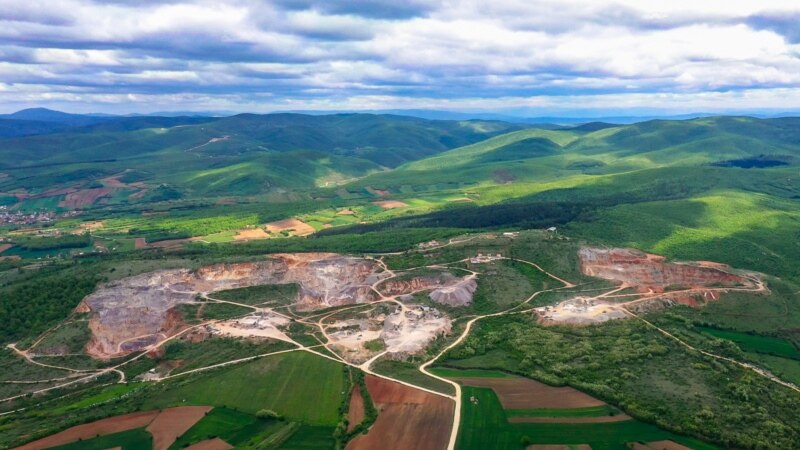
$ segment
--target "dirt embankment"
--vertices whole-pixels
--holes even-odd
[[[201,268],[194,272],[184,269],[160,271],[122,279],[102,286],[84,299],[80,307],[93,313],[89,323],[93,336],[86,350],[90,355],[101,358],[120,356],[143,349],[176,332],[181,326],[180,317],[175,308],[179,305],[193,302],[198,293],[260,285],[297,283],[301,286],[295,304],[302,309],[314,309],[347,304],[370,302],[378,297],[370,286],[381,277],[378,264],[371,260],[320,253],[303,254],[278,254],[263,261],[234,264],[218,264]]]
[[[368,390],[379,410],[379,414],[375,423],[366,435],[359,435],[347,445],[346,450],[370,450],[374,449],[393,450],[415,449],[420,450],[439,450],[447,448],[453,417],[454,403],[448,399],[397,383],[368,375],[366,379]]]

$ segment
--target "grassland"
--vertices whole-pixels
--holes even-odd
[[[335,362],[302,352],[267,357],[227,369],[200,375],[192,375],[178,383],[171,385],[145,402],[146,407],[154,409],[178,404],[207,405],[229,407],[252,415],[262,409],[271,409],[283,415],[288,419],[307,423],[311,425],[335,426],[338,421],[338,409],[343,400],[342,388],[344,384],[342,367]]]

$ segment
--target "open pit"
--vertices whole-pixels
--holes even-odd
[[[718,300],[723,293],[733,290],[751,292],[763,292],[767,289],[755,274],[734,270],[723,264],[708,262],[667,262],[663,256],[648,254],[634,249],[614,248],[607,249],[584,247],[578,253],[583,274],[617,283],[618,288],[593,296],[577,296],[555,305],[535,308],[540,322],[545,325],[567,324],[572,325],[589,325],[629,317],[631,312],[636,313],[655,311],[676,304],[698,307],[710,301]]]
[[[92,313],[89,325],[93,335],[86,349],[90,355],[100,358],[120,356],[144,349],[177,332],[183,325],[175,306],[194,302],[198,294],[258,285],[298,283],[300,287],[295,303],[298,309],[310,310],[341,305],[370,302],[378,297],[370,286],[383,276],[379,265],[373,260],[321,253],[279,254],[257,262],[212,265],[193,271],[183,269],[159,271],[126,278],[103,285],[84,299],[78,310]]]

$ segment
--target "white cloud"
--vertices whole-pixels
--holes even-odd
[[[360,15],[357,2],[337,6],[309,1],[307,9],[285,8],[279,4],[244,0],[107,3],[89,1],[0,0],[0,71],[1,101],[15,105],[22,101],[39,101],[114,104],[145,100],[182,109],[181,101],[193,106],[217,104],[236,109],[250,109],[269,97],[272,107],[372,108],[384,103],[404,107],[501,108],[533,107],[612,108],[617,105],[641,107],[692,107],[721,110],[729,107],[787,108],[787,99],[767,93],[783,92],[792,100],[800,84],[800,46],[768,26],[754,27],[749,18],[800,16],[800,4],[794,1],[676,0],[667,2],[624,0],[601,2],[586,0],[447,0],[405,8],[400,15],[377,14],[373,4]]]

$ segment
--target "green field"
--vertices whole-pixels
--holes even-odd
[[[237,446],[242,445],[258,435],[263,434],[274,428],[279,428],[283,426],[282,422],[263,420],[258,419],[254,416],[226,408],[218,407],[211,411],[172,444],[170,448],[176,450],[207,439],[219,438],[232,445]]]
[[[52,448],[60,450],[104,450],[117,447],[121,447],[124,450],[152,450],[152,443],[153,439],[150,433],[143,428],[140,428],[107,435]]]
[[[734,331],[705,327],[696,327],[701,331],[718,338],[725,339],[735,342],[743,351],[759,353],[791,359],[800,360],[800,351],[790,342],[783,339],[773,337],[748,334]]]
[[[343,400],[342,389],[344,385],[342,365],[302,351],[268,357],[206,374],[190,376],[168,386],[156,395],[152,395],[145,401],[144,408],[157,408],[183,404],[219,406],[233,408],[251,415],[262,409],[271,409],[291,420],[301,421],[313,425],[334,426],[338,421],[338,409]]]
[[[601,406],[580,408],[566,409],[539,408],[535,409],[517,409],[505,410],[507,417],[556,417],[567,418],[594,417],[609,416],[620,412],[616,409],[606,404]]]
[[[626,449],[629,442],[643,442],[668,439],[683,443],[697,450],[713,449],[717,447],[670,433],[648,424],[634,420],[610,423],[592,424],[547,423],[543,424],[512,424],[507,421],[508,414],[503,409],[494,391],[488,388],[478,388],[466,386],[462,388],[462,420],[457,443],[458,450],[483,449],[520,449],[523,441],[533,444],[588,444],[594,449]],[[477,405],[470,401],[471,396],[477,399]],[[586,417],[584,416],[560,416],[564,417]]]

